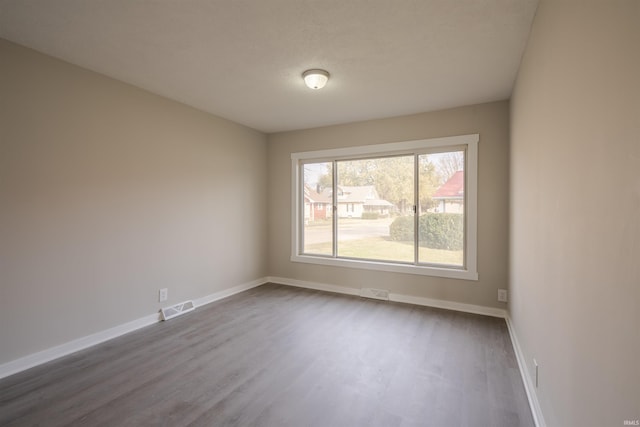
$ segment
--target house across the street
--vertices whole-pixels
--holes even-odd
[[[375,214],[380,217],[388,217],[395,207],[391,202],[380,198],[376,189],[372,184],[368,186],[338,186],[337,209],[337,214],[339,218],[362,218],[365,213]],[[305,185],[304,192],[304,210],[306,222],[328,219],[332,217],[332,191],[330,187],[320,191]]]
[[[391,212],[395,207],[391,202],[380,198],[374,185],[366,186],[338,186],[337,207],[337,214],[339,218],[362,218],[364,213],[378,214],[381,217],[389,216]],[[331,198],[331,189],[327,188],[322,192],[329,198]]]
[[[441,186],[437,189],[432,198],[433,200],[439,202],[434,209],[433,207],[433,212],[442,213],[464,213],[464,171],[457,171]]]
[[[305,185],[304,190],[304,214],[305,222],[321,220],[331,218],[332,214],[332,201],[331,197],[324,194],[321,194],[317,191]]]

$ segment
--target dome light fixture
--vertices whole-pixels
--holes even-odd
[[[317,90],[323,88],[326,84],[329,78],[329,74],[327,71],[320,69],[311,69],[305,71],[302,75],[303,78],[307,87],[311,89]]]

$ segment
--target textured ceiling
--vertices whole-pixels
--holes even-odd
[[[0,0],[0,37],[262,131],[272,132],[402,115],[509,98],[537,4],[536,0],[94,0]],[[309,68],[324,68],[332,74],[328,85],[320,91],[312,91],[304,86],[300,73]]]

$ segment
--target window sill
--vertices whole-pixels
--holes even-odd
[[[379,261],[375,261],[335,258],[307,255],[291,255],[291,262],[305,263],[330,266],[351,268],[392,272],[457,279],[476,281],[478,280],[478,272],[460,269],[428,266],[419,266],[407,264],[387,263]]]

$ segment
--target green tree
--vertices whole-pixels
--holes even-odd
[[[368,159],[346,160],[337,161],[337,168],[338,186],[374,186],[380,198],[390,202],[396,206],[400,212],[406,213],[410,211],[415,202],[414,197],[415,175],[413,155],[398,156]],[[419,203],[421,211],[425,211],[433,206],[432,196],[439,184],[437,169],[428,156],[419,156],[419,182],[420,188]],[[332,179],[331,168],[327,166],[327,172],[318,178],[318,183],[321,189],[332,187]]]
[[[332,170],[334,165],[330,162],[325,162],[324,173],[318,177],[317,184],[321,193],[321,191],[327,188],[332,188],[333,175]]]
[[[436,167],[427,156],[421,155],[419,158],[419,193],[420,213],[425,212],[429,209],[435,206],[436,203],[433,201],[432,196],[440,185],[439,178]]]
[[[374,183],[381,199],[387,200],[395,205],[402,213],[406,213],[414,204],[414,188],[415,184],[414,175],[414,161],[413,156],[399,156],[395,157],[381,158],[375,160],[374,178]]]
[[[338,161],[338,186],[375,186],[379,197],[392,203],[402,212],[406,212],[413,204],[414,175],[413,156],[397,156],[382,158]]]

